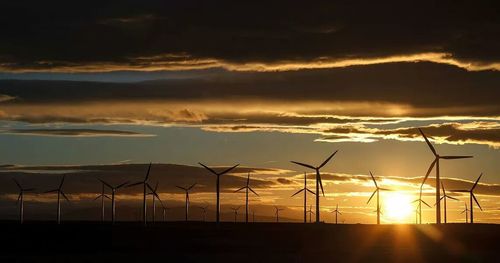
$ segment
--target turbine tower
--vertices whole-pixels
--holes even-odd
[[[444,187],[443,183],[441,181],[442,192],[443,190],[443,196],[439,199],[444,201],[444,222],[446,225],[447,221],[447,198],[452,199],[458,201],[459,201],[458,199],[448,195],[447,194]]]
[[[319,189],[321,186],[321,191],[324,197],[323,185],[321,180],[320,169],[327,164],[330,160],[338,151],[339,150],[337,150],[325,160],[322,164],[317,167],[315,167],[311,165],[299,162],[293,161],[290,162],[315,170],[316,174],[316,223],[320,223],[320,208],[319,193]]]
[[[440,156],[437,152],[434,147],[428,139],[420,128],[418,129],[424,138],[428,146],[432,152],[435,157],[434,161],[431,164],[422,183],[422,185],[423,185],[434,167],[435,165],[436,167],[436,188],[435,186],[436,192],[436,224],[440,224],[441,222],[441,211],[440,200],[441,196],[440,191],[440,172],[439,165],[440,159],[450,160],[453,159],[458,159],[471,158],[474,156]]]
[[[277,223],[279,223],[279,212],[285,209],[283,208],[279,208],[276,206],[274,206],[275,210],[276,220]]]
[[[189,187],[185,188],[186,187],[176,186],[176,187],[183,190],[185,193],[185,221],[188,221],[189,207],[189,202],[190,204],[189,197],[189,191],[197,184],[195,183]]]
[[[171,209],[169,208],[165,205],[163,203],[160,198],[159,200],[160,204],[162,208],[163,213],[162,216],[163,222],[166,222],[167,218],[167,210]]]
[[[203,222],[207,221],[206,220],[206,214],[208,206],[209,205],[206,205],[202,207],[200,206],[196,207],[202,210],[202,214]]]
[[[240,165],[238,164],[225,170],[221,172],[217,172],[211,168],[201,163],[198,163],[205,168],[213,174],[216,175],[216,223],[219,223],[220,221],[220,176],[225,174],[229,172],[238,166]]]
[[[115,201],[115,194],[117,190],[125,186],[129,182],[125,182],[121,184],[114,186],[108,183],[103,180],[99,179],[99,180],[111,190],[111,208],[112,220],[111,220],[114,225],[115,221],[115,214],[116,210]]]
[[[248,173],[246,184],[244,187],[242,187],[235,191],[235,193],[245,189],[245,199],[246,197],[245,206],[245,223],[248,223],[248,218],[249,212],[248,214],[249,202],[249,191],[250,191],[257,196],[260,196],[249,186],[250,180],[250,173]]]
[[[381,213],[380,208],[380,192],[381,190],[386,191],[391,191],[388,189],[384,188],[380,188],[377,183],[371,171],[369,171],[371,177],[374,183],[376,188],[372,195],[370,197],[367,202],[367,204],[369,204],[374,195],[377,194],[377,211],[376,209],[377,215],[377,224],[380,224],[380,217]]]
[[[339,211],[338,207],[338,203],[336,206],[336,209],[330,212],[335,213],[335,224],[338,224],[338,214],[342,215],[343,214]]]
[[[107,195],[105,193],[105,189],[106,185],[102,182],[101,183],[102,187],[101,194],[98,195],[94,200],[94,201],[99,199],[100,197],[101,199],[101,222],[104,222],[105,220],[105,199],[106,197],[109,201],[110,200],[112,199]],[[99,181],[101,180],[99,179],[98,179]]]
[[[159,196],[157,192],[158,186],[159,185],[158,181],[153,189],[148,183],[147,187],[151,192],[147,194],[152,196],[152,218],[153,224],[156,220],[156,199],[160,200],[161,201]]]
[[[63,176],[60,183],[58,188],[53,190],[46,191],[45,193],[57,193],[57,224],[60,224],[61,220],[61,201],[60,203],[61,196],[68,202],[70,202],[66,195],[65,194],[62,189],[65,180],[65,176],[67,175],[63,175]]]
[[[480,209],[482,212],[482,209],[480,205],[473,192],[477,185],[483,174],[481,173],[480,175],[470,190],[455,190],[451,192],[462,192],[469,193],[470,205],[470,223],[472,224],[474,223],[473,208],[473,199],[477,205]]]
[[[307,187],[307,176],[305,172],[304,173],[304,187],[292,195],[291,197],[293,197],[298,194],[302,192],[304,192],[304,223],[307,223],[307,192],[311,193],[311,194],[315,195],[315,193],[309,189]]]
[[[23,188],[19,182],[14,178],[13,179],[19,190],[19,195],[17,201],[17,202],[19,205],[19,218],[20,224],[23,224],[24,222],[24,197],[25,193],[34,191],[36,189],[34,188]]]
[[[146,225],[147,223],[147,202],[146,204],[147,198],[146,200],[147,196],[148,181],[152,163],[150,163],[148,167],[148,168],[145,179],[142,181],[131,184],[126,187],[130,187],[138,185],[142,185],[143,187],[143,207],[142,211],[143,219],[143,224]]]
[[[467,204],[468,203],[464,202],[465,206],[465,208],[461,213],[461,214],[465,213],[465,222],[468,223],[468,212],[470,211],[467,206]]]
[[[237,222],[237,218],[238,212],[241,207],[242,206],[239,206],[235,208],[232,207],[231,210],[233,210],[234,214],[234,220],[235,224]]]

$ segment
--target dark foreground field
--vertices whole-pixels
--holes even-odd
[[[410,225],[350,225],[310,224],[272,223],[242,224],[224,223],[219,227],[212,223],[173,223],[144,226],[139,224],[125,223],[114,225],[86,223],[66,223],[61,225],[37,223],[21,225],[10,223],[0,223],[0,231],[1,247],[0,262],[498,262],[500,258],[500,225],[479,225],[450,224],[438,227],[431,225],[414,226]]]

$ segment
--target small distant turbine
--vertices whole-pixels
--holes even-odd
[[[117,190],[125,186],[129,182],[125,182],[121,184],[114,186],[108,183],[103,180],[99,179],[99,180],[109,188],[110,188],[111,192],[111,204],[112,204],[111,208],[112,212],[111,211],[112,216],[112,220],[111,220],[114,225],[115,222],[116,207],[115,204],[115,194]]]
[[[213,174],[216,175],[216,223],[218,224],[220,221],[220,176],[225,174],[229,172],[238,166],[240,165],[238,164],[225,170],[221,172],[217,172],[211,168],[201,163],[198,163],[205,168]]]
[[[46,191],[45,193],[57,193],[57,224],[60,224],[61,220],[61,202],[60,204],[61,194],[65,200],[66,199],[67,202],[70,202],[66,195],[65,194],[62,189],[65,180],[65,176],[67,175],[63,175],[63,176],[60,183],[58,188],[53,190]]]
[[[279,208],[276,206],[274,206],[275,210],[276,220],[277,223],[279,223],[279,212],[285,209],[283,208]]]
[[[465,213],[465,222],[468,223],[468,212],[470,211],[467,206],[467,204],[468,203],[464,202],[465,206],[465,208],[461,213],[461,214]]]
[[[236,224],[237,220],[238,212],[241,207],[242,206],[239,206],[235,208],[231,208],[232,211],[233,209],[234,215],[234,221]]]
[[[202,210],[202,214],[203,222],[207,221],[206,220],[206,216],[208,205],[207,205],[203,206],[204,207],[200,206],[196,207]]]
[[[195,183],[189,187],[185,188],[186,187],[176,186],[176,187],[183,190],[185,193],[185,221],[188,221],[189,207],[189,202],[190,204],[189,197],[189,191],[197,184]]]
[[[446,225],[447,221],[447,198],[452,199],[458,201],[460,201],[456,198],[448,195],[447,194],[444,187],[442,182],[441,181],[441,186],[443,191],[443,195],[440,199],[440,200],[444,200],[444,222]]]
[[[250,180],[250,173],[248,173],[246,184],[244,187],[242,187],[235,191],[235,193],[245,189],[245,199],[246,197],[245,206],[245,222],[248,223],[248,217],[249,199],[249,191],[250,191],[257,196],[260,196],[249,186]]]
[[[312,209],[312,205],[310,205],[309,210],[307,212],[309,216],[309,223],[312,223],[312,215],[315,214]]]
[[[336,224],[338,223],[337,218],[338,220],[338,214],[342,215],[343,214],[339,211],[338,207],[338,203],[336,206],[336,209],[330,212],[335,213],[335,224]]]
[[[20,224],[23,224],[24,222],[24,197],[25,193],[34,191],[36,189],[34,188],[23,188],[18,181],[14,178],[13,179],[19,190],[19,195],[17,201],[17,202],[19,205],[19,218]]]
[[[163,203],[161,200],[162,199],[159,199],[161,207],[162,207],[163,214],[162,215],[163,222],[166,222],[167,218],[167,210],[170,210],[170,208],[169,208],[165,205]]]
[[[416,211],[418,214],[418,219],[419,217],[418,223],[422,224],[422,204],[424,204],[428,207],[431,208],[431,206],[426,202],[422,199],[422,187],[420,190],[420,194],[418,199],[415,200],[411,203],[415,203],[418,202],[417,206]]]
[[[298,194],[302,192],[304,192],[304,223],[307,223],[307,192],[311,193],[311,194],[315,195],[315,193],[309,189],[307,187],[307,176],[305,172],[304,175],[304,187],[292,195],[291,197],[293,197]]]
[[[451,192],[462,192],[469,193],[470,203],[470,223],[472,224],[474,223],[473,208],[473,199],[477,205],[480,209],[482,212],[482,209],[480,205],[473,192],[477,185],[483,174],[481,173],[480,175],[470,190],[455,190]]]
[[[474,156],[440,156],[435,149],[423,132],[421,129],[418,129],[425,140],[428,146],[432,152],[435,157],[434,161],[431,164],[422,183],[422,185],[423,185],[434,167],[435,165],[436,167],[436,188],[435,186],[436,192],[436,224],[440,224],[441,222],[441,210],[440,201],[441,197],[440,190],[440,174],[439,163],[440,159],[450,160],[453,159],[458,159],[471,158]]]
[[[386,191],[391,191],[391,190],[384,188],[380,188],[377,183],[371,171],[369,171],[371,177],[374,183],[376,188],[375,190],[368,200],[367,203],[368,204],[376,193],[377,195],[377,211],[376,209],[377,215],[377,224],[380,224],[380,214],[381,216],[380,207],[380,192],[381,190]]]
[[[320,169],[328,163],[331,159],[338,151],[336,151],[326,159],[322,164],[317,167],[307,164],[294,161],[290,161],[293,163],[315,170],[316,174],[316,194],[315,192],[316,198],[316,223],[320,223],[320,208],[319,193],[319,189],[321,186],[321,191],[324,197],[324,192],[320,173]]]
[[[157,192],[158,186],[159,185],[158,181],[153,189],[148,183],[147,187],[151,192],[147,194],[152,196],[152,214],[153,220],[152,218],[153,224],[156,220],[156,199],[160,200],[160,198]]]
[[[107,195],[105,193],[105,189],[106,185],[102,182],[101,181],[102,187],[101,194],[100,194],[93,200],[99,200],[97,199],[101,198],[101,222],[104,222],[105,220],[105,203],[104,199],[107,198],[105,199],[111,200],[111,198]],[[98,180],[100,180],[99,178]]]
[[[140,185],[144,186],[143,187],[143,214],[142,212],[143,218],[143,224],[146,225],[147,223],[147,202],[146,204],[147,198],[146,200],[147,196],[148,181],[152,163],[150,163],[148,167],[148,168],[145,179],[142,181],[131,184],[126,187],[130,187]]]

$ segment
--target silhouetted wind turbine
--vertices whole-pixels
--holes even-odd
[[[197,207],[202,210],[202,214],[203,222],[207,221],[206,220],[206,214],[208,206],[209,205],[206,205],[202,207],[200,206]]]
[[[464,192],[469,193],[470,203],[470,222],[471,224],[474,223],[473,210],[473,198],[475,202],[482,212],[482,209],[480,205],[473,192],[477,185],[483,174],[481,173],[480,175],[470,190],[455,190],[451,192]]]
[[[275,210],[276,220],[276,222],[279,222],[279,212],[285,209],[283,208],[279,208],[276,206],[274,206]]]
[[[153,188],[148,184],[147,186],[151,192],[147,194],[152,195],[152,217],[153,217],[152,221],[155,222],[156,220],[156,199],[160,200],[160,198],[157,192],[158,187],[159,183],[157,182],[155,186],[155,188]]]
[[[143,185],[143,222],[145,226],[147,223],[147,202],[146,204],[147,198],[146,200],[147,195],[148,181],[152,163],[150,163],[148,167],[147,173],[145,179],[142,181],[131,184],[126,187],[130,187],[138,185]]]
[[[338,222],[337,220],[338,218],[338,214],[342,215],[340,214],[342,214],[338,209],[338,204],[336,205],[336,209],[330,212],[335,213],[335,224],[339,223]]]
[[[230,209],[233,210],[234,214],[234,220],[235,224],[237,222],[237,218],[238,212],[241,207],[242,206],[237,206],[239,207],[233,208]]]
[[[125,182],[121,184],[114,186],[108,183],[103,180],[99,179],[99,180],[109,188],[110,188],[111,192],[111,198],[112,208],[111,206],[112,213],[111,211],[112,216],[112,220],[111,220],[114,225],[115,222],[115,214],[116,210],[115,201],[115,194],[117,190],[125,186],[129,182]]]
[[[320,208],[319,193],[319,189],[321,186],[321,191],[324,197],[324,192],[320,173],[320,169],[327,164],[330,160],[338,151],[336,151],[326,159],[322,164],[317,167],[307,164],[294,161],[290,161],[293,163],[315,170],[316,174],[316,223],[320,223]]]
[[[159,199],[160,203],[160,204],[162,207],[162,209],[163,213],[162,218],[164,222],[167,220],[167,213],[166,215],[167,210],[171,209],[169,208],[165,205],[163,203],[161,200],[162,199]]]
[[[381,215],[380,208],[380,190],[389,191],[391,190],[384,188],[380,188],[377,183],[371,171],[369,171],[371,177],[374,183],[376,188],[375,190],[368,200],[367,203],[368,204],[376,193],[377,195],[377,211],[376,209],[377,215],[377,224],[380,224],[380,213]]]
[[[105,220],[105,210],[104,199],[107,198],[109,200],[111,200],[111,198],[105,194],[105,186],[104,182],[101,181],[102,186],[102,190],[100,195],[99,195],[93,200],[99,200],[97,199],[101,198],[101,221],[104,222]],[[99,178],[98,180],[100,180]]]
[[[422,203],[431,208],[431,206],[422,199],[422,186],[420,190],[419,198],[413,201],[412,203],[418,202],[417,206],[417,210],[419,218],[419,222],[421,225],[422,221]]]
[[[185,191],[185,221],[188,221],[189,205],[189,191],[197,184],[195,183],[189,187],[185,188],[186,187],[176,186],[176,187]]]
[[[312,215],[315,214],[312,210],[312,205],[310,205],[310,207],[308,211],[307,212],[309,215],[309,223],[313,222],[312,221]]]
[[[302,192],[304,192],[304,223],[307,223],[307,192],[309,192],[314,195],[315,193],[311,191],[311,190],[307,188],[307,176],[305,172],[304,175],[304,187],[300,190],[295,193],[290,197],[292,197]]]
[[[461,214],[465,213],[465,222],[468,223],[468,212],[471,211],[467,208],[467,204],[468,203],[464,202],[465,206],[465,208],[461,213]]]
[[[442,182],[441,181],[441,185],[443,192],[443,196],[439,199],[442,200],[444,199],[444,223],[447,223],[447,198],[453,199],[454,200],[459,201],[458,199],[448,195],[447,194],[444,187]]]
[[[216,223],[219,223],[220,221],[220,176],[225,174],[227,173],[238,166],[240,165],[238,164],[223,171],[218,173],[219,172],[217,172],[211,168],[201,163],[198,163],[202,166],[215,175],[216,175]]]
[[[23,188],[18,181],[14,178],[13,179],[19,190],[19,195],[17,201],[18,204],[19,202],[19,220],[22,225],[24,221],[24,194],[27,192],[31,192],[35,190],[35,188]]]
[[[422,183],[422,185],[424,184],[430,173],[434,167],[435,165],[436,167],[436,219],[436,223],[439,224],[441,223],[441,211],[440,200],[441,196],[440,191],[440,176],[439,163],[440,159],[450,160],[451,159],[458,159],[471,158],[474,156],[440,156],[437,152],[434,147],[430,142],[421,129],[420,128],[418,129],[424,138],[428,146],[434,155],[435,157],[434,161],[431,164]]]
[[[62,189],[65,179],[65,175],[63,175],[63,176],[60,183],[58,188],[53,190],[47,191],[44,193],[57,193],[57,224],[60,224],[61,220],[61,207],[60,200],[61,194],[65,200],[66,199],[67,202],[69,202],[69,200],[65,194],[64,193]]]
[[[249,197],[249,191],[250,191],[257,196],[260,196],[249,186],[250,180],[250,173],[248,173],[247,181],[245,186],[240,188],[234,192],[238,192],[244,189],[245,189],[246,200],[245,203],[245,222],[248,223],[248,214],[249,200],[248,195]]]

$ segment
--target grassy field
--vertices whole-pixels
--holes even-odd
[[[329,224],[267,223],[246,224],[242,223],[222,223],[219,227],[212,223],[191,222],[187,223],[181,222],[157,223],[145,227],[138,223],[119,223],[113,226],[108,224],[71,222],[58,225],[52,223],[34,222],[21,225],[10,222],[2,222],[0,226],[1,247],[0,262],[206,262],[496,262],[500,255],[500,225],[487,225],[483,224],[469,225],[462,224],[434,225],[333,225]]]

